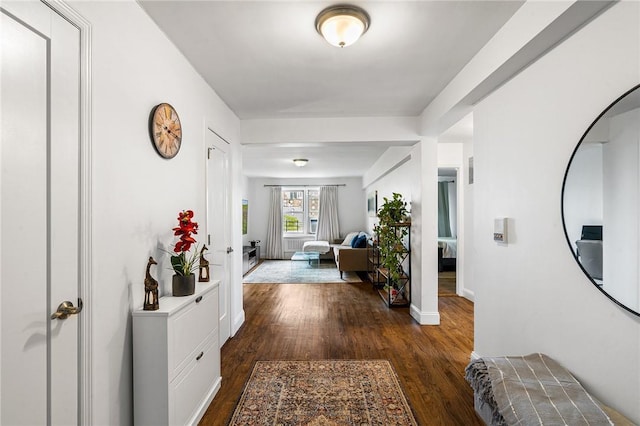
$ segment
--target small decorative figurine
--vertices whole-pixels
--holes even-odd
[[[210,278],[209,273],[209,261],[205,259],[204,255],[204,251],[207,250],[207,246],[203,245],[200,253],[199,266],[199,282],[209,282]]]
[[[146,276],[144,281],[145,287],[145,297],[143,309],[146,310],[159,310],[158,291],[158,282],[152,277],[150,273],[150,266],[158,263],[150,256],[148,262],[146,269]]]

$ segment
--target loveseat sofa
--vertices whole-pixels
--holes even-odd
[[[362,233],[351,233],[343,240],[335,240],[331,246],[334,256],[337,268],[340,272],[341,279],[344,271],[352,272],[367,271],[368,265],[368,244],[366,244],[366,238],[364,247],[352,247],[351,244],[358,234],[364,234]]]

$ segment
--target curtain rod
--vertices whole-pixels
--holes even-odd
[[[338,187],[342,186],[346,186],[346,184],[326,184],[312,185],[304,184],[306,185],[286,184],[264,184],[264,187],[311,187],[332,186]]]

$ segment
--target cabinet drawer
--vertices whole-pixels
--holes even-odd
[[[193,302],[186,306],[169,319],[169,340],[170,344],[169,353],[170,361],[169,365],[170,377],[174,377],[178,370],[184,367],[189,361],[188,357],[193,354],[196,350],[208,337],[212,333],[217,329],[219,319],[217,297],[218,288],[217,287],[203,294],[199,297],[195,298]]]
[[[209,400],[209,394],[214,388],[214,383],[220,378],[220,352],[218,348],[218,335],[217,330],[208,340],[203,350],[193,355],[184,370],[171,382],[169,392],[169,399],[171,405],[170,416],[172,425],[183,425],[192,423],[198,412],[204,412],[203,404],[207,404]]]

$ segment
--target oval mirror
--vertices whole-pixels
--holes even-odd
[[[585,132],[573,153],[565,174],[562,194],[562,213],[565,234],[572,253],[578,264],[594,285],[613,301],[635,315],[640,315],[640,213],[639,209],[640,183],[640,84],[624,94],[603,111]]]

